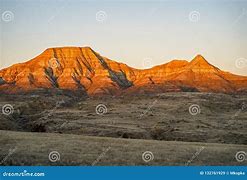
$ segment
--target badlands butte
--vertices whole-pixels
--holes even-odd
[[[165,64],[142,70],[129,67],[125,64],[114,61],[102,56],[88,47],[65,47],[61,48],[50,48],[28,62],[13,65],[0,71],[0,107],[2,111],[0,118],[0,165],[108,165],[221,165],[247,165],[247,160],[236,156],[239,151],[244,157],[247,150],[247,77],[235,75],[221,70],[207,62],[202,55],[198,55],[190,61],[182,60],[174,60]],[[49,160],[49,154],[55,151],[60,154],[60,159],[55,162]],[[142,154],[150,151],[153,155],[149,162],[144,162]]]
[[[62,47],[60,48],[50,48],[31,60],[26,62],[13,65],[0,71],[0,92],[13,94],[23,92],[27,92],[45,89],[57,89],[78,91],[90,96],[99,95],[144,94],[168,92],[206,92],[229,93],[247,93],[247,76],[240,76],[225,72],[207,62],[202,55],[198,55],[189,62],[185,60],[173,60],[168,63],[143,70],[132,68],[125,64],[114,61],[100,55],[89,47]]]

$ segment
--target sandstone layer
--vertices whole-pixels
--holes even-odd
[[[144,94],[168,92],[197,91],[202,92],[238,93],[247,93],[247,77],[236,75],[223,71],[207,62],[203,56],[197,55],[193,60],[189,62],[185,60],[173,60],[168,63],[143,70],[132,68],[125,64],[114,61],[100,55],[89,47],[63,47],[61,48],[49,48],[36,57],[24,63],[16,64],[4,69],[0,70],[0,90],[4,93],[13,93],[28,92],[36,90],[41,90],[52,89],[77,91],[91,95],[101,95],[106,94],[110,95],[133,94]]]

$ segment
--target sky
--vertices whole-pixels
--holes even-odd
[[[0,69],[4,68],[16,63],[24,62],[33,58],[41,53],[46,49],[52,47],[75,46],[89,46],[97,52],[104,56],[116,61],[125,63],[132,67],[142,69],[157,65],[166,63],[174,59],[184,59],[189,61],[194,58],[197,54],[201,54],[212,64],[223,70],[242,75],[247,75],[247,0],[236,1],[232,0],[210,0],[206,1],[174,0],[153,1],[149,0],[119,1],[110,1],[60,0],[0,0],[0,13],[1,17],[0,26]]]

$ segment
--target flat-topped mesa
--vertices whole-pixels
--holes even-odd
[[[131,86],[131,82],[127,78],[131,73],[131,68],[123,64],[113,61],[101,56],[89,47],[63,47],[61,48],[51,48],[47,49],[42,53],[33,59],[20,65],[15,65],[19,67],[19,68],[12,66],[4,70],[0,71],[1,78],[3,79],[1,84],[3,84],[0,89],[10,92],[16,92],[20,90],[28,91],[30,90],[42,88],[54,88],[76,90],[80,90],[85,91],[90,94],[97,93],[109,93],[108,89],[114,92],[119,90],[117,88],[125,88]]]
[[[220,70],[207,62],[203,56],[197,55],[193,60],[189,62],[185,60],[174,60],[165,64],[156,66],[152,68],[143,70],[139,70],[130,67],[125,64],[114,61],[102,56],[89,47],[57,47],[47,49],[41,54],[27,62],[13,65],[0,71],[0,91],[7,93],[12,93],[27,92],[39,89],[63,89],[80,91],[89,95],[99,95],[108,94],[113,95],[124,94],[153,93],[185,91],[221,92],[229,93],[236,92],[247,92],[247,77],[234,75]]]
[[[61,53],[62,51],[65,55],[69,55],[69,53],[80,53],[82,49],[86,52],[90,52],[93,51],[92,48],[87,46],[83,47],[72,47],[68,46],[66,47],[58,47],[48,48],[42,53],[40,54],[53,54],[60,51]]]
[[[93,62],[97,63],[98,61],[97,57],[95,57],[95,56],[92,49],[89,47],[58,47],[54,48],[49,48],[47,49],[37,57],[40,60],[46,60],[48,64],[52,59],[57,59],[57,61],[64,65],[71,65],[71,63],[75,63],[79,60],[87,61],[88,63],[93,64]]]

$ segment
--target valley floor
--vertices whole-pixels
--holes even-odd
[[[247,160],[237,161],[235,155],[239,152],[247,153],[247,95],[234,95],[207,93],[191,93],[167,93],[151,96],[138,96],[89,98],[60,93],[49,94],[15,95],[0,95],[0,105],[2,109],[7,104],[10,108],[10,114],[6,116],[7,111],[0,116],[0,163],[4,165],[126,165],[247,165]],[[60,160],[52,163],[48,157],[51,151],[57,151],[60,155]],[[141,157],[145,151],[150,151],[147,157],[152,157],[148,163]]]

